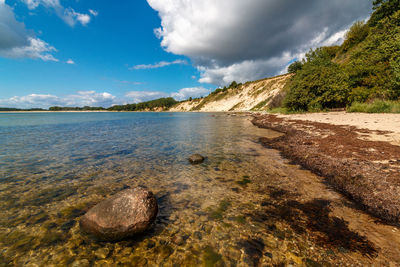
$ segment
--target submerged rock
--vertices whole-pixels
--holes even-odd
[[[92,208],[84,215],[80,221],[81,228],[86,232],[92,234],[101,239],[108,240],[118,240],[126,238],[142,232],[148,229],[154,221],[158,212],[158,207],[156,199],[152,193],[141,187],[136,187],[138,188],[128,189],[123,191],[101,202]]]
[[[202,163],[205,159],[202,155],[198,154],[194,154],[192,155],[188,158],[188,159],[191,164],[198,164]]]

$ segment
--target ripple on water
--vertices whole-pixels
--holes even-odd
[[[113,113],[104,115],[96,114],[45,115],[51,123],[38,125],[31,121],[26,125],[0,125],[0,132],[7,132],[8,138],[0,137],[1,170],[0,191],[0,264],[23,265],[36,264],[41,266],[52,265],[90,266],[95,265],[132,265],[136,266],[174,264],[185,266],[211,266],[238,265],[251,266],[289,264],[316,266],[331,264],[351,264],[366,265],[391,261],[396,262],[395,258],[385,258],[379,247],[363,232],[356,231],[345,218],[368,216],[346,205],[347,213],[340,217],[334,216],[335,209],[344,207],[346,200],[327,188],[318,177],[284,162],[276,152],[262,148],[258,143],[259,136],[276,137],[276,133],[252,127],[246,117],[217,114],[212,117],[207,114],[162,114]],[[159,214],[153,227],[147,233],[119,242],[103,242],[81,233],[78,220],[88,209],[109,196],[127,188],[139,185],[146,187],[156,195],[159,206]],[[185,158],[194,153],[200,153],[207,156],[207,162],[194,166],[189,164]],[[375,230],[384,233],[388,226],[376,226]],[[398,246],[399,240],[395,239],[391,246]],[[57,124],[54,117],[61,116]]]

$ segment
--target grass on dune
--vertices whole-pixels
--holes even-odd
[[[347,112],[352,112],[373,113],[400,113],[400,101],[389,101],[377,100],[371,103],[362,103],[356,102],[352,104],[348,109],[347,107]]]

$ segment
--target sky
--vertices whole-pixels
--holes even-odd
[[[233,81],[245,82],[284,73],[291,62],[301,59],[310,48],[341,43],[347,30],[355,21],[368,19],[372,9],[372,0],[197,0],[123,0],[119,1],[95,0],[0,0],[0,107],[35,108],[47,108],[51,106],[108,106],[139,102],[162,97],[173,97],[177,100],[203,96],[218,87],[228,85]]]

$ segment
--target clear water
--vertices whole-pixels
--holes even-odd
[[[321,178],[288,163],[280,157],[278,152],[264,148],[258,142],[259,136],[276,137],[280,134],[252,126],[248,116],[216,113],[0,113],[0,266],[161,266],[208,266],[309,265],[350,264],[354,265],[400,263],[400,241],[397,228],[377,222],[324,184]],[[139,185],[149,188],[157,197],[160,209],[155,225],[146,233],[135,238],[118,242],[101,242],[81,232],[78,223],[80,216],[96,203],[121,190]],[[191,166],[186,158],[194,153],[204,154],[207,158],[203,164]]]

